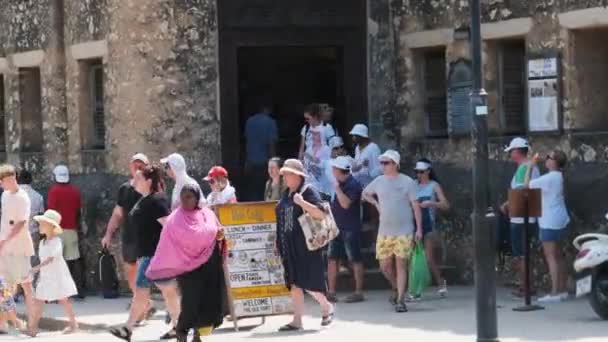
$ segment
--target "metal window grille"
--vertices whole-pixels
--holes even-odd
[[[526,70],[525,63],[525,47],[524,42],[515,41],[517,42],[506,42],[502,44],[499,56],[500,76],[501,120],[506,133],[521,133],[525,131],[525,98],[526,94],[525,83]]]
[[[427,134],[431,136],[442,136],[447,135],[448,122],[447,121],[446,64],[445,55],[443,51],[433,51],[425,54],[424,59],[424,78],[425,110],[427,122]]]
[[[105,148],[105,137],[106,133],[104,103],[104,92],[103,85],[104,87],[103,67],[101,63],[94,63],[90,69],[90,99],[91,111],[93,119],[92,121],[93,125],[92,148],[101,149]]]

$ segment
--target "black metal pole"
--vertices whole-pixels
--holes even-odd
[[[473,202],[474,208],[472,216],[473,232],[475,247],[475,278],[477,337],[477,342],[497,342],[496,284],[495,263],[494,234],[490,220],[494,220],[493,210],[489,205],[489,193],[488,189],[489,179],[487,116],[486,93],[482,86],[481,30],[481,17],[480,0],[470,0],[471,17],[470,34],[471,53],[472,59],[473,85],[471,96],[471,112],[473,124],[471,133],[474,162],[473,171]]]

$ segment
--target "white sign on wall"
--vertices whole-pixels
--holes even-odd
[[[540,132],[555,131],[559,130],[559,108],[558,59],[554,58],[530,59],[528,65],[528,126],[530,132]]]

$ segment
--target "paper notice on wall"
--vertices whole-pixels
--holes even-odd
[[[528,80],[529,96],[529,127],[530,131],[554,131],[559,129],[558,94],[557,79],[553,78],[546,78],[548,79]]]
[[[293,312],[289,292],[284,283],[284,273],[280,257],[276,254],[274,246],[276,238],[276,219],[274,211],[276,203],[241,203],[217,207],[218,217],[224,227],[229,249],[228,262],[228,268],[232,297],[236,317],[262,316],[282,314]]]

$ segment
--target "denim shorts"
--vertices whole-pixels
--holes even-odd
[[[539,240],[543,242],[553,242],[560,241],[564,238],[566,237],[567,230],[563,228],[561,229],[551,229],[539,228]]]
[[[525,243],[523,234],[524,228],[524,224],[516,223],[511,223],[510,235],[511,239],[512,257],[520,257],[524,256],[524,243]],[[529,223],[528,228],[528,236],[530,243],[534,235],[533,233],[537,228],[536,223]]]
[[[152,257],[142,257],[138,259],[137,273],[136,276],[136,287],[142,289],[150,289],[155,284],[163,285],[171,283],[175,279],[169,279],[157,280],[153,281],[147,278],[145,274],[150,264]]]
[[[341,231],[339,235],[335,239],[330,242],[329,247],[329,258],[335,260],[342,260],[346,259],[351,262],[362,262],[361,243],[361,233],[357,232]]]

